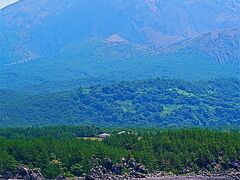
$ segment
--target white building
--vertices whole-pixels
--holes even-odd
[[[105,139],[111,136],[109,135],[111,134],[104,133],[103,134],[99,134],[98,137],[101,138]]]

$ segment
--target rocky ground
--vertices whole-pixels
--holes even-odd
[[[218,172],[213,174],[206,171],[199,172],[199,174],[193,174],[177,176],[171,174],[167,174],[163,172],[159,172],[149,173],[145,166],[141,164],[136,162],[136,160],[132,158],[128,159],[123,158],[121,163],[114,164],[110,159],[101,160],[97,158],[93,159],[95,163],[95,167],[91,169],[90,173],[87,175],[83,173],[83,177],[73,178],[75,180],[240,180],[240,167],[236,167],[227,172]],[[34,180],[43,180],[45,179],[40,171],[36,169],[33,170],[24,165],[20,165],[14,172],[6,172],[3,176],[0,175],[0,179],[13,179]],[[68,180],[70,179],[63,176],[59,176],[56,180]]]
[[[229,178],[223,177],[213,177],[197,176],[176,176],[178,177],[174,176],[165,176],[161,177],[152,178],[142,179],[145,180],[226,180]]]
[[[199,172],[199,174],[194,174],[194,173],[187,175],[176,176],[162,172],[159,172],[149,173],[145,166],[136,162],[136,160],[132,158],[128,159],[123,158],[121,163],[119,164],[113,164],[111,160],[112,159],[104,159],[106,160],[102,161],[99,159],[95,159],[99,165],[92,169],[89,175],[87,175],[83,178],[79,178],[79,180],[102,180],[100,179],[107,180],[240,180],[240,167],[236,167],[232,169],[228,172],[221,172],[215,173],[213,174],[206,171]]]
[[[0,179],[2,180],[9,179],[13,179],[30,180],[40,180],[44,179],[42,174],[41,174],[40,170],[34,169],[36,170],[33,170],[28,167],[23,165],[19,165],[17,169],[13,172],[12,171],[6,172],[2,175],[0,175]]]
[[[181,175],[177,176],[167,175],[155,177],[149,177],[141,179],[143,180],[240,180],[240,173],[238,172],[231,172],[233,173],[219,174],[197,175]]]

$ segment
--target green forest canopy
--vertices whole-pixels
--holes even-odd
[[[106,85],[96,85],[88,87],[83,87],[77,90],[52,93],[42,93],[34,95],[28,94],[22,94],[8,90],[0,90],[0,126],[6,127],[13,126],[37,126],[67,124],[92,124],[104,126],[135,126],[184,127],[194,126],[207,127],[240,127],[240,81],[237,79],[220,79],[207,81],[189,82],[178,80],[166,80],[156,79],[142,81],[124,82],[116,84]]]
[[[69,177],[76,176],[80,176],[84,173],[88,173],[90,169],[94,166],[93,157],[102,159],[111,158],[114,163],[120,162],[123,157],[135,158],[138,162],[143,164],[151,171],[159,170],[179,174],[183,173],[187,169],[191,172],[198,172],[202,170],[206,170],[212,172],[216,170],[215,164],[222,171],[226,171],[232,168],[234,162],[240,161],[240,133],[237,131],[218,131],[202,129],[167,129],[163,130],[157,129],[125,129],[126,133],[118,134],[119,129],[102,129],[94,127],[69,126],[59,126],[57,127],[32,128],[20,129],[22,128],[7,129],[1,129],[0,134],[0,175],[8,171],[13,171],[18,164],[24,164],[31,168],[40,168],[46,178],[55,178],[61,174]],[[112,135],[103,141],[95,141],[78,138],[83,137],[96,136],[103,131],[108,132]]]

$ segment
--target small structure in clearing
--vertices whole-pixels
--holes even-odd
[[[104,133],[100,134],[99,133],[98,137],[104,139],[108,138],[109,136],[110,138],[110,134]]]

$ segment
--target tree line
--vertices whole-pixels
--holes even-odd
[[[89,172],[91,168],[95,165],[94,158],[98,158],[102,160],[109,158],[115,163],[120,162],[123,157],[128,158],[134,158],[138,162],[145,165],[150,172],[158,170],[178,174],[189,172],[198,172],[204,170],[211,172],[216,170],[216,166],[222,171],[231,169],[233,162],[240,161],[240,135],[239,131],[224,131],[201,129],[167,129],[163,130],[157,129],[125,129],[125,133],[118,133],[121,129],[112,129],[91,127],[60,126],[54,127],[15,129],[1,129],[0,134],[0,175],[8,171],[13,171],[19,164],[23,164],[33,169],[37,168],[41,170],[46,178],[55,178],[60,175],[64,175],[68,177],[80,176]],[[103,132],[107,132],[112,135],[103,141],[81,138],[82,137],[94,137]]]

